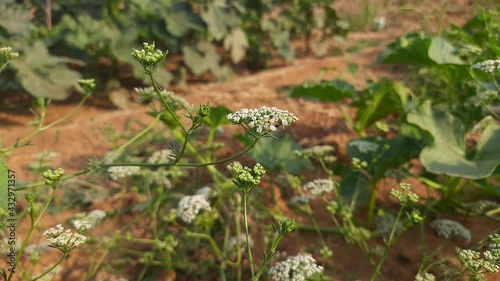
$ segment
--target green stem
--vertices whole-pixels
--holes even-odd
[[[44,127],[40,126],[42,125],[44,116],[42,116],[40,121],[41,123],[37,128],[37,129],[23,139],[19,140],[13,145],[5,149],[0,150],[0,155],[10,151],[16,148],[27,144],[31,138],[32,138],[41,132],[59,124],[67,119],[79,110],[87,99],[88,97],[89,96],[84,96],[82,100],[79,102],[77,106],[73,108],[70,112],[59,119]]]
[[[360,137],[364,137],[365,135],[365,133],[361,130],[358,131],[355,126],[353,121],[350,116],[346,113],[338,103],[335,103],[336,106],[339,111],[340,111],[348,126],[352,131],[357,133]]]
[[[40,275],[31,281],[35,281],[38,280],[43,277],[49,273],[65,260],[68,256],[70,254],[65,253],[61,259],[55,264],[44,272],[44,273]]]
[[[32,218],[31,223],[31,225],[27,235],[19,251],[15,262],[16,266],[18,265],[21,257],[23,253],[32,234],[41,218],[48,208],[48,207],[55,196],[55,192],[56,188],[52,188],[52,192],[51,195],[49,199],[40,213],[36,220],[33,221],[34,208],[34,203],[30,202],[31,213],[32,215],[30,217]],[[13,273],[12,271],[9,275],[8,281],[12,280]]]
[[[253,260],[250,242],[249,239],[248,217],[247,206],[247,193],[243,191],[242,197],[243,195],[243,203],[244,217],[244,221],[246,238],[246,242],[247,246],[250,265],[250,269],[252,278],[255,276]]]
[[[374,281],[375,279],[379,274],[379,272],[383,263],[387,257],[388,253],[394,242],[393,239],[396,232],[396,229],[399,221],[403,212],[404,207],[401,207],[399,211],[392,229],[387,243],[384,249],[384,252],[381,258],[377,264],[375,269],[371,277],[370,281]]]
[[[187,131],[186,129],[180,121],[176,114],[175,113],[168,104],[165,99],[161,93],[161,91],[158,86],[154,78],[153,77],[153,73],[148,73],[148,75],[155,91],[157,94],[163,105],[172,116],[176,122],[182,129],[185,133]]]

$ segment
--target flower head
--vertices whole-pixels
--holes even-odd
[[[468,242],[472,241],[471,240],[471,232],[458,222],[446,219],[434,220],[430,225],[436,231],[438,235],[443,237],[449,239],[453,236],[460,237],[464,239]]]
[[[238,162],[234,162],[228,167],[232,173],[234,178],[233,182],[237,185],[241,192],[246,193],[250,191],[255,185],[259,184],[262,178],[266,171],[262,165],[258,163],[252,169],[248,167],[244,167]]]
[[[137,173],[140,169],[140,167],[138,166],[114,166],[109,168],[108,167],[108,172],[112,180],[118,180],[118,179],[127,177]]]
[[[365,153],[374,152],[378,150],[379,149],[379,145],[376,143],[365,140],[360,139],[356,139],[348,143],[348,146],[356,147],[359,152],[361,153]]]
[[[299,255],[288,257],[285,261],[277,262],[274,266],[270,268],[269,273],[275,281],[305,281],[309,278],[316,274],[321,274],[323,271],[323,267],[316,265],[316,261],[310,254],[304,253],[297,254]]]
[[[88,214],[82,213],[75,215],[75,216],[72,221],[73,224],[78,233],[83,233],[87,231],[91,228],[96,226],[102,219],[106,217],[106,213],[104,211],[100,210],[93,210]]]
[[[472,66],[472,68],[481,70],[482,71],[488,73],[494,73],[500,71],[500,60],[487,60],[482,62],[476,63]]]
[[[12,52],[12,48],[10,47],[4,47],[0,48],[0,74],[10,61],[18,57],[19,55],[20,54],[16,52]]]
[[[193,195],[191,196],[185,196],[179,201],[176,213],[176,216],[186,223],[192,223],[196,218],[200,212],[204,211],[208,212],[211,211],[211,207],[204,195]]]
[[[63,226],[59,224],[54,228],[50,228],[43,233],[48,237],[49,242],[51,243],[51,247],[57,248],[58,249],[65,253],[69,253],[72,250],[81,245],[86,241],[86,237],[78,233],[72,233],[70,229],[64,230]]]
[[[45,185],[46,184],[53,187],[53,188],[57,186],[65,172],[64,169],[60,168],[55,170],[50,170],[50,169],[44,172],[42,175],[45,181]]]
[[[143,67],[146,72],[150,74],[155,70],[158,65],[167,55],[168,51],[164,52],[158,49],[155,50],[155,43],[150,44],[145,42],[143,44],[143,49],[139,50],[134,50],[132,53],[133,58],[137,60]]]
[[[260,135],[274,131],[281,126],[285,127],[298,120],[298,118],[293,114],[285,110],[281,110],[274,107],[267,107],[265,106],[258,109],[242,109],[236,112],[227,115],[228,120],[233,124],[241,125],[251,133],[255,135]]]
[[[316,180],[306,183],[303,187],[303,189],[307,191],[311,191],[313,195],[319,196],[330,192],[334,190],[335,183],[330,179],[316,179]]]
[[[162,163],[167,163],[172,161],[176,159],[175,153],[172,150],[168,149],[162,149],[164,150],[155,151],[147,160],[148,163],[155,163],[153,164]]]

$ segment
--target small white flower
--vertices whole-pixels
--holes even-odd
[[[172,150],[168,149],[162,149],[164,150],[156,151],[147,159],[148,164],[149,163],[154,163],[152,164],[163,163],[167,163],[172,161],[176,158],[174,153]]]
[[[227,250],[230,255],[236,253],[238,248],[238,247],[242,250],[247,247],[246,240],[246,235],[244,234],[240,234],[242,235],[230,237],[228,240],[227,249]],[[249,239],[250,247],[253,247],[254,242],[250,236]]]
[[[423,273],[425,274],[421,275],[420,274],[415,276],[415,281],[436,281],[436,277],[432,274],[428,273]]]
[[[464,238],[468,244],[471,240],[471,232],[458,222],[446,219],[434,220],[430,225],[436,231],[438,235],[449,239],[453,236]]]
[[[81,245],[86,241],[86,237],[78,233],[72,233],[70,229],[65,230],[60,224],[54,228],[50,228],[43,233],[48,237],[48,241],[50,242],[52,246],[66,252],[70,251],[77,247]]]
[[[347,145],[356,147],[360,153],[364,153],[373,152],[377,151],[379,149],[379,145],[375,143],[369,141],[357,139],[357,140],[352,141]]]
[[[233,113],[227,115],[228,119],[231,123],[244,126],[247,130],[253,130],[257,133],[261,133],[265,131],[270,132],[277,130],[277,128],[281,126],[284,127],[298,120],[298,118],[293,114],[285,110],[281,110],[274,107],[267,107],[265,106],[258,109],[247,109],[245,108]]]
[[[303,187],[303,189],[307,191],[311,191],[313,195],[320,196],[318,195],[323,195],[330,192],[334,190],[335,183],[332,180],[328,179],[317,179],[313,181],[306,183]]]
[[[186,196],[181,199],[178,204],[177,213],[177,217],[183,221],[187,223],[192,223],[195,219],[198,214],[202,211],[206,211],[208,212],[212,210],[205,196],[201,195],[193,195],[191,196]]]
[[[115,166],[108,168],[108,173],[110,174],[110,178],[113,180],[118,180],[118,179],[130,176],[136,173],[140,170],[140,166]]]
[[[309,204],[310,201],[316,198],[314,195],[306,194],[304,195],[296,196],[292,197],[290,201],[289,202],[290,205],[305,205]]]
[[[277,262],[274,266],[270,268],[269,273],[275,281],[305,281],[312,276],[323,272],[323,267],[316,265],[316,260],[309,254],[305,253],[301,253],[296,256],[288,257],[285,261]]]
[[[487,60],[482,62],[476,63],[472,66],[472,68],[481,70],[482,71],[488,73],[492,73],[496,72],[500,70],[500,60]]]
[[[199,189],[195,192],[195,195],[201,195],[205,197],[207,199],[217,196],[217,192],[209,187],[207,186],[206,186]]]

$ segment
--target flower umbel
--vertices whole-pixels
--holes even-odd
[[[482,62],[476,63],[472,66],[472,68],[481,70],[482,71],[488,73],[494,73],[500,71],[500,60],[487,60]]]
[[[233,162],[229,167],[229,168],[233,175],[234,179],[233,181],[238,187],[242,193],[248,193],[255,185],[259,184],[262,178],[266,171],[262,165],[258,163],[251,169],[248,167],[244,167],[238,162]]]
[[[204,195],[194,195],[190,196],[186,196],[181,199],[178,204],[178,207],[176,212],[176,216],[186,223],[192,223],[196,218],[200,212],[205,211],[207,212],[212,211],[210,205]]]
[[[74,249],[81,245],[86,241],[86,237],[80,234],[76,233],[72,233],[70,229],[64,230],[63,226],[59,224],[54,228],[50,228],[43,233],[48,237],[48,239],[51,244],[50,246],[58,249],[65,253],[68,253]]]
[[[305,253],[301,253],[296,256],[288,257],[285,261],[277,262],[274,266],[270,268],[269,273],[275,281],[305,281],[314,275],[323,273],[323,267],[316,265],[316,260],[309,254]]]
[[[10,61],[18,57],[19,55],[20,54],[16,52],[12,52],[12,48],[10,47],[4,47],[0,48],[0,74]]]
[[[138,166],[115,166],[108,168],[108,172],[111,179],[114,180],[118,180],[118,179],[127,177],[137,173],[140,169],[140,167]]]
[[[304,190],[309,191],[314,195],[319,196],[323,195],[330,192],[334,190],[335,183],[330,179],[316,179],[316,180],[306,183],[303,187]]]
[[[446,219],[442,219],[433,221],[430,225],[437,233],[438,235],[443,237],[449,239],[453,236],[457,237],[461,237],[469,243],[471,240],[471,232],[458,222]]]
[[[281,126],[284,127],[298,120],[298,118],[293,114],[285,110],[281,110],[274,107],[267,107],[265,106],[258,109],[242,109],[236,112],[227,115],[227,119],[233,124],[240,125],[246,129],[251,135],[260,136],[274,131]]]
[[[168,55],[168,50],[164,52],[158,49],[155,50],[155,43],[150,44],[145,42],[143,44],[143,49],[139,50],[134,50],[132,53],[133,58],[137,60],[143,67],[147,74],[152,74],[161,61]]]
[[[42,175],[45,181],[45,184],[50,186],[53,188],[57,187],[61,179],[64,174],[64,169],[60,168],[56,170],[50,170],[50,169],[44,172]]]

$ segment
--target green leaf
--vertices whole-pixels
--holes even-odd
[[[295,155],[292,151],[302,149],[290,135],[283,135],[278,137],[278,139],[266,138],[260,139],[257,143],[254,148],[249,151],[249,155],[257,162],[263,165],[267,169],[276,170],[283,169],[293,174],[299,173],[301,169],[305,168],[309,169],[313,168],[312,164],[308,161]]]
[[[205,118],[204,121],[206,125],[213,129],[215,129],[222,125],[227,124],[229,124],[229,120],[227,119],[226,115],[230,113],[233,112],[224,106],[220,105],[216,107],[212,107],[211,110],[210,115]]]
[[[290,93],[289,96],[297,98],[306,98],[319,100],[321,101],[338,102],[348,97],[352,97],[355,92],[354,86],[342,80],[336,79],[338,80],[332,81],[308,82],[293,88]]]
[[[438,37],[429,37],[422,33],[418,34],[414,33],[410,33],[400,37],[394,42],[388,45],[379,56],[377,60],[379,63],[392,64],[414,64],[428,66],[447,64],[462,65],[466,63],[459,58],[457,50],[448,42],[444,38]]]
[[[208,7],[207,11],[201,13],[202,19],[207,23],[208,29],[210,33],[216,40],[220,40],[224,38],[229,32],[232,27],[239,26],[241,22],[239,18],[235,13],[230,10],[228,5],[222,4],[212,2],[208,4]]]
[[[237,63],[241,61],[245,56],[247,50],[249,46],[248,40],[244,31],[240,28],[234,28],[230,34],[225,37],[224,42],[224,50],[231,50],[231,58],[233,63]]]
[[[24,36],[28,37],[30,33],[31,29],[31,19],[30,12],[29,8],[19,4],[13,5],[14,4],[8,5],[3,2],[0,6],[0,27],[4,28],[7,32],[15,36]]]
[[[25,55],[12,62],[12,66],[17,69],[19,78],[22,86],[32,95],[38,97],[45,97],[57,100],[61,100],[67,98],[70,94],[69,89],[73,87],[81,77],[80,73],[70,69],[63,63],[68,62],[76,63],[80,61],[62,57],[56,57],[49,54],[43,42],[37,41],[33,46],[25,48]]]
[[[176,2],[171,8],[168,12],[165,17],[166,27],[169,33],[177,37],[181,37],[185,35],[190,29],[201,31],[204,29],[203,23],[201,19],[198,15],[193,12],[191,4],[184,2]]]
[[[438,37],[433,37],[431,43],[429,47],[428,54],[429,58],[438,64],[454,64],[461,65],[466,64],[459,56],[458,51],[452,45],[442,38]]]
[[[376,122],[392,114],[401,114],[405,113],[406,102],[409,91],[404,85],[398,82],[389,81],[384,79],[377,83],[371,84],[356,97],[355,98],[352,104],[354,107],[358,108],[356,116],[356,128],[358,131],[362,131]]]
[[[473,179],[478,179],[485,178],[491,175],[495,169],[500,163],[500,148],[498,145],[500,142],[500,127],[496,124],[490,124],[484,131],[473,153],[466,152],[465,140],[466,134],[464,127],[457,118],[445,112],[432,108],[431,102],[427,101],[415,110],[409,113],[408,118],[408,122],[415,124],[421,128],[428,131],[434,138],[434,142],[426,146],[421,152],[420,157],[422,163],[427,170],[434,173]]]

